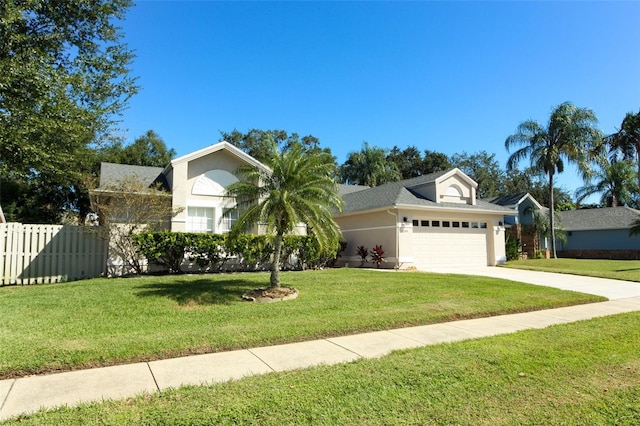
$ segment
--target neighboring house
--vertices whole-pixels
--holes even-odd
[[[434,267],[455,267],[495,265],[506,262],[504,217],[516,215],[514,211],[476,198],[477,183],[457,168],[446,171],[435,173],[371,188],[340,186],[345,205],[343,212],[335,217],[347,243],[347,249],[339,261],[358,266],[360,258],[356,253],[357,247],[362,245],[371,250],[376,244],[384,248],[386,261],[383,266],[401,269],[414,268],[424,270]]]
[[[557,241],[558,257],[621,259],[640,259],[640,235],[630,236],[629,232],[635,221],[640,219],[640,210],[633,209],[628,207],[610,207],[604,208],[572,210],[560,212],[559,216],[567,241]]]
[[[541,210],[548,210],[540,204],[528,193],[520,193],[518,194],[510,195],[485,199],[483,200],[485,201],[511,209],[518,213],[516,215],[504,217],[504,225],[510,225],[520,224],[523,225],[533,225],[535,222],[534,217],[534,213]]]
[[[355,256],[356,246],[363,245],[370,249],[375,245],[383,245],[386,261],[383,267],[428,269],[435,266],[481,266],[501,264],[505,261],[505,237],[504,218],[514,216],[516,211],[476,199],[477,184],[457,168],[451,170],[375,187],[340,185],[340,192],[345,201],[345,210],[334,218],[342,230],[347,243],[347,251],[340,260],[355,265],[360,263]],[[251,165],[269,170],[266,166],[227,142],[221,142],[176,159],[163,169],[159,168],[103,164],[100,192],[116,185],[126,175],[137,175],[150,185],[159,184],[170,191],[173,209],[179,211],[170,221],[172,231],[227,233],[236,219],[235,199],[225,196],[227,186],[237,181],[234,171],[240,166]]]
[[[537,255],[536,251],[541,251],[548,254],[549,243],[548,239],[538,233],[535,227],[535,214],[538,212],[546,216],[548,213],[549,209],[543,206],[532,196],[528,193],[520,193],[511,195],[489,198],[484,200],[510,209],[517,213],[515,216],[504,216],[504,222],[508,233],[518,241],[520,242],[522,256],[531,258]]]
[[[6,221],[1,205],[0,208],[0,223],[6,223]]]

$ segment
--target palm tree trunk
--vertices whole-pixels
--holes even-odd
[[[640,192],[640,142],[638,142],[635,147],[637,156],[637,160],[636,164],[638,169],[638,189]]]
[[[550,210],[549,215],[551,246],[552,257],[555,259],[557,258],[556,246],[555,229],[555,215],[554,194],[553,175],[553,171],[549,171],[549,208]]]
[[[277,232],[275,239],[274,246],[274,257],[271,272],[270,283],[272,287],[280,287],[280,263],[282,247],[283,235]]]

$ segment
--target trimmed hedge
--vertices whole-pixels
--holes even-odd
[[[231,238],[226,234],[213,234],[170,232],[146,232],[132,236],[138,253],[146,258],[149,263],[166,268],[171,273],[181,273],[185,259],[202,271],[212,272],[229,271],[257,271],[270,269],[274,237],[270,235],[253,235],[241,234]],[[344,243],[338,244],[329,250],[322,250],[319,246],[317,240],[311,236],[288,235],[284,237],[282,250],[282,270],[299,270],[333,265],[340,251],[344,250]]]

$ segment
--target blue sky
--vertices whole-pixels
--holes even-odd
[[[181,156],[219,141],[221,130],[280,129],[318,137],[323,147],[329,147],[341,164],[350,152],[361,149],[363,141],[385,148],[413,146],[449,154],[485,150],[494,154],[503,167],[508,156],[503,142],[522,120],[533,119],[545,124],[552,108],[565,101],[594,110],[605,133],[614,133],[627,112],[640,110],[640,1],[629,2],[263,2],[167,1],[138,1],[121,24],[129,47],[138,54],[131,70],[142,87],[122,117],[128,143],[152,128]],[[572,191],[582,183],[570,169],[561,178],[559,184]]]

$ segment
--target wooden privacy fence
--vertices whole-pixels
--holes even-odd
[[[52,283],[98,277],[104,274],[107,255],[107,242],[100,238],[94,233],[81,226],[63,225],[31,225],[15,223],[0,224],[0,285]]]

